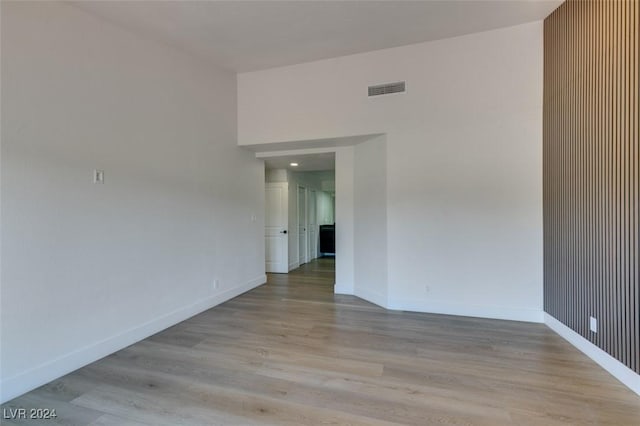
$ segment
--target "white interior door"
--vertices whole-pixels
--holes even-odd
[[[282,182],[280,183],[267,183],[265,187],[265,260],[266,272],[283,273],[288,273],[288,237],[287,233],[288,219],[288,183]]]
[[[299,261],[300,266],[308,261],[307,224],[307,211],[306,204],[307,206],[306,196],[307,192],[305,187],[298,186],[298,198],[297,202],[298,206],[297,212],[298,217]]]
[[[318,229],[317,220],[316,190],[310,190],[308,194],[308,231],[309,251],[308,249],[309,256],[309,260],[312,260],[318,257],[317,252],[318,248],[317,233]]]

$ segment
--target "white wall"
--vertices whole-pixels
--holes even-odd
[[[335,202],[334,198],[331,194],[321,191],[317,191],[317,209],[318,223],[319,225],[332,224],[335,222],[334,217],[335,213]]]
[[[336,148],[335,171],[335,185],[336,189],[335,198],[335,245],[336,253],[335,276],[336,281],[334,289],[335,293],[346,294],[354,294],[354,178],[354,146]]]
[[[382,136],[367,142],[359,144],[354,147],[354,191],[353,195],[354,215],[353,225],[354,233],[354,294],[379,305],[386,306],[388,302],[387,239],[387,209],[386,138]]]
[[[236,145],[236,76],[206,66],[173,49],[140,38],[70,6],[58,3],[2,2],[2,178],[1,397],[4,401],[68,372],[264,282],[264,173],[262,163]],[[92,184],[92,169],[105,170],[105,184]],[[220,288],[213,290],[213,280],[220,279]]]
[[[288,175],[287,170],[283,169],[265,169],[265,182],[269,183],[273,183],[288,182]]]
[[[542,321],[542,134],[542,22],[538,22],[466,36],[238,75],[239,141],[240,145],[331,138],[379,133],[387,134],[388,304],[389,308],[538,321]],[[368,99],[367,85],[407,80],[407,93]],[[340,226],[340,178],[342,174],[336,157],[336,223]]]

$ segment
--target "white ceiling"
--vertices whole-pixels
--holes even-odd
[[[325,153],[297,155],[291,155],[275,157],[268,157],[264,158],[265,164],[265,168],[270,169],[286,169],[303,172],[304,171],[318,171],[335,170],[335,153],[331,152],[329,153]],[[289,165],[293,162],[298,163],[297,168]]]
[[[296,1],[196,1],[192,0],[174,1],[83,1],[70,2],[75,6],[150,38],[172,45],[229,70],[243,72],[299,63],[456,36],[534,21],[541,20],[561,4],[563,0],[442,0],[404,1],[400,0],[374,1],[359,0],[341,1],[300,0]]]

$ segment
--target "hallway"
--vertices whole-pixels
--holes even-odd
[[[317,298],[324,301],[333,300],[333,286],[335,282],[335,257],[319,257],[291,271],[287,274],[267,274],[268,278],[267,286],[273,286],[274,290],[285,291],[290,295],[296,295],[306,298]]]
[[[324,258],[310,262],[288,274],[270,274],[268,283],[3,405],[3,408],[56,408],[57,419],[39,424],[99,425],[324,424],[432,424],[517,425],[603,424],[632,425],[640,418],[639,398],[544,325],[516,322],[387,311],[354,297],[333,295],[334,259]],[[27,420],[3,421],[3,425],[38,424]]]

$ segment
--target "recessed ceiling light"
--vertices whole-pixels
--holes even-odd
[[[289,164],[291,165],[289,166],[296,167],[299,165],[299,164],[295,162],[293,162]]]

